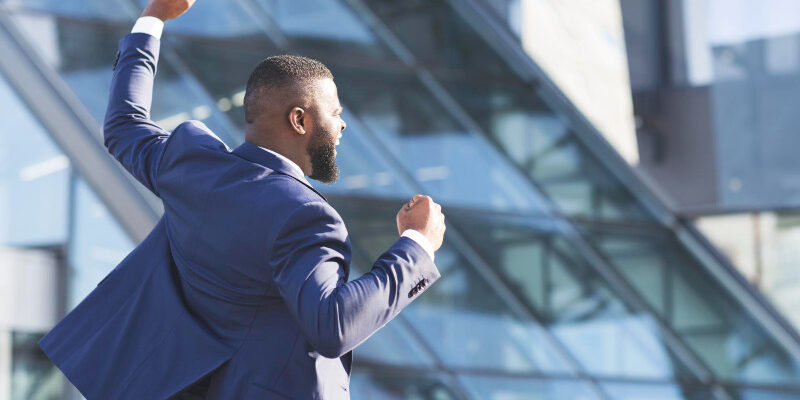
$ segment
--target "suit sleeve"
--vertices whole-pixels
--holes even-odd
[[[350,258],[350,243],[342,220],[329,204],[320,202],[303,204],[289,216],[274,241],[271,259],[273,282],[311,345],[324,357],[337,358],[356,347],[391,320],[426,288],[441,277],[434,263],[421,246],[408,237],[401,237],[377,259],[369,272],[350,282],[345,282]]]
[[[104,123],[104,143],[110,153],[140,182],[158,196],[156,184],[158,165],[170,134],[150,119],[153,85],[161,42],[153,36],[143,33],[132,33],[123,37],[120,41],[112,79],[107,110]]]

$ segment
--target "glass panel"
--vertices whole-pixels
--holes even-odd
[[[500,158],[482,138],[470,132],[448,115],[446,110],[421,85],[414,76],[387,73],[379,71],[351,71],[347,73],[337,73],[337,81],[342,88],[341,96],[391,155],[403,166],[405,171],[413,176],[422,189],[440,201],[456,206],[535,212],[544,210],[542,199],[530,186],[522,175]]]
[[[729,390],[737,394],[737,399],[746,400],[795,400],[800,398],[800,390],[797,389],[793,390],[777,390],[773,391],[760,389],[752,389],[730,388]]]
[[[65,381],[62,374],[50,361],[37,345],[37,341],[44,337],[43,333],[12,332],[11,388],[11,399],[16,400],[57,400],[62,398]]]
[[[256,34],[263,31],[260,27],[239,4],[244,2],[232,1],[219,1],[198,1],[187,13],[176,19],[170,21],[168,27],[170,33],[206,36],[223,36],[230,37]],[[135,0],[141,10],[149,0]]]
[[[614,400],[639,400],[643,399],[654,400],[704,400],[717,398],[708,387],[697,384],[687,385],[651,383],[632,383],[607,383],[603,384],[603,388]]]
[[[493,265],[518,297],[525,300],[549,329],[590,373],[605,376],[621,376],[665,379],[689,374],[662,338],[659,326],[651,315],[631,311],[611,286],[580,256],[580,251],[568,244],[556,225],[527,218],[494,215],[486,212],[479,214],[448,210],[448,221],[467,235],[471,244],[483,254],[488,262]]]
[[[625,187],[613,181],[603,165],[573,138],[560,140],[557,145],[542,152],[531,156],[527,166],[527,172],[531,177],[554,201],[563,212],[572,217],[602,219],[647,220],[651,219],[639,205]]]
[[[42,58],[57,71],[99,123],[104,120],[108,98],[109,83],[112,75],[112,66],[118,42],[132,28],[128,22],[115,25],[89,24],[85,21],[47,15],[14,13],[14,21],[24,31]],[[166,52],[162,52],[155,81],[151,118],[168,131],[187,119],[200,119],[232,147],[241,141],[225,117],[219,113],[211,100],[188,74],[180,73]]]
[[[491,400],[559,400],[565,399],[582,400],[599,399],[589,387],[586,381],[580,380],[540,379],[492,377],[472,375],[459,375],[459,380],[474,399]]]
[[[626,266],[620,269],[629,277],[631,282],[656,309],[663,312],[662,316],[692,349],[715,373],[724,378],[763,383],[800,383],[799,365],[788,352],[778,345],[723,287],[687,254],[667,231],[642,230],[600,229],[595,227],[587,229],[593,241],[618,265]],[[651,282],[661,276],[661,283],[657,285]],[[654,286],[659,291],[654,293]]]
[[[434,361],[408,331],[400,320],[393,320],[356,348],[353,357],[357,365],[360,360],[402,366],[432,367]]]
[[[471,263],[447,241],[436,255],[436,263],[442,277],[419,298],[403,311],[403,315],[413,328],[426,342],[439,359],[447,365],[455,367],[491,368],[509,371],[532,371],[567,372],[567,367],[557,350],[553,349],[541,328],[513,313],[505,302],[471,267]],[[397,207],[371,202],[346,199],[332,199],[333,204],[347,222],[354,248],[364,260],[374,260],[397,239],[394,215]]]
[[[0,76],[0,120],[5,128],[0,133],[0,244],[11,246],[24,246],[47,245],[66,242],[67,232],[67,214],[70,161],[53,142],[47,133],[14,92],[4,78]]]
[[[494,368],[512,371],[531,371],[537,368],[548,370],[563,370],[564,366],[559,364],[553,352],[541,345],[547,341],[540,330],[512,315],[500,299],[476,274],[465,268],[455,268],[438,281],[421,297],[404,311],[409,319],[445,363],[452,366]]]
[[[288,36],[308,41],[319,40],[335,43],[343,50],[348,50],[349,46],[357,45],[366,46],[375,45],[376,40],[372,33],[352,11],[338,0],[297,0],[290,3],[280,0],[257,0],[268,12],[281,31]]]
[[[164,48],[168,43],[185,62],[186,67],[216,102],[218,110],[228,115],[230,121],[236,125],[243,133],[244,121],[243,101],[245,93],[245,85],[250,74],[257,64],[266,57],[280,53],[273,43],[266,38],[258,36],[241,36],[231,40],[206,40],[192,36],[172,35],[165,39]],[[226,71],[222,75],[219,71]]]
[[[337,163],[340,169],[340,177],[338,181],[332,184],[326,184],[316,183],[315,186],[327,193],[359,195],[357,194],[366,194],[377,196],[395,198],[410,198],[414,193],[412,186],[408,183],[409,179],[398,174],[385,158],[375,151],[375,143],[362,133],[366,130],[360,123],[346,108],[343,117],[348,124],[347,128],[343,133],[337,151]]]
[[[433,367],[434,361],[417,338],[409,330],[403,314],[388,323],[355,349],[353,357],[355,365],[363,360],[369,362],[400,366]],[[364,274],[365,269],[351,264],[351,276],[356,277]]]
[[[124,21],[134,21],[133,17],[139,14],[131,6],[130,2],[123,0],[87,0],[77,1],[49,0],[2,0],[5,4],[13,8],[25,8],[44,11],[49,13],[106,19]]]
[[[651,219],[624,186],[617,182],[602,165],[573,139],[569,122],[555,111],[534,88],[532,84],[521,79],[473,29],[471,24],[461,19],[458,12],[451,8],[452,3],[443,1],[416,1],[412,7],[408,3],[383,0],[366,0],[368,5],[416,58],[417,62],[431,71],[437,80],[501,150],[523,171],[533,178],[565,213],[574,216],[607,219]]]
[[[427,373],[418,373],[399,371],[365,370],[354,369],[350,382],[350,392],[353,400],[369,400],[374,399],[397,400],[454,400],[463,398],[446,383],[446,379],[437,374]]]
[[[119,226],[105,206],[95,195],[86,183],[81,179],[76,179],[74,205],[74,230],[69,250],[69,261],[70,269],[67,307],[69,311],[74,307],[95,288],[100,281],[133,249],[135,245]]]

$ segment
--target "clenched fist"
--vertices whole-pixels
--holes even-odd
[[[444,220],[444,216],[441,211],[441,206],[433,201],[429,196],[423,195],[415,195],[410,202],[404,204],[397,214],[396,218],[397,222],[398,232],[400,234],[407,229],[413,229],[425,235],[430,241],[435,251],[441,247],[443,240],[443,236],[446,229]]]
[[[164,21],[176,18],[186,12],[195,2],[195,0],[150,0],[150,1],[140,16],[152,16]]]

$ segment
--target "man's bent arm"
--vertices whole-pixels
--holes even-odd
[[[273,281],[292,315],[311,344],[322,356],[330,358],[340,357],[360,344],[391,320],[426,288],[441,277],[431,258],[419,244],[410,238],[401,237],[379,257],[369,272],[354,280],[345,283],[345,272],[350,256],[350,249],[344,225],[330,205],[322,202],[313,202],[302,205],[289,216],[274,242],[271,263]]]
[[[159,55],[160,41],[154,34],[160,34],[160,26],[150,21],[149,33],[143,30],[136,31],[143,21],[154,17],[144,17],[138,21],[134,28],[134,33],[128,34],[120,40],[119,49],[112,79],[108,105],[104,123],[104,143],[110,153],[139,181],[158,196],[156,181],[158,164],[163,153],[169,133],[150,120],[150,111],[154,78]],[[153,25],[159,27],[155,31]]]

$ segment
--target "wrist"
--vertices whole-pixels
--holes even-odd
[[[140,16],[141,17],[152,17],[157,18],[163,22],[167,20],[165,13],[162,12],[156,8],[152,8],[149,4],[142,12]]]
[[[436,259],[434,255],[435,251],[432,244],[431,240],[425,235],[421,232],[417,230],[408,228],[401,233],[401,237],[407,237],[415,242],[421,246],[430,257],[432,261]]]

